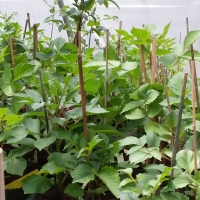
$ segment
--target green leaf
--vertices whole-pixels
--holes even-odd
[[[134,26],[131,31],[132,34],[136,37],[144,42],[146,42],[146,40],[150,38],[150,33],[147,31],[143,29],[134,28]]]
[[[34,142],[34,146],[40,150],[40,151],[54,142],[55,142],[56,138],[55,136],[52,136],[48,138],[41,138],[37,140]]]
[[[74,156],[73,158],[71,154],[67,153],[54,152],[50,154],[48,158],[48,161],[51,162],[58,162],[56,163],[61,164],[68,168],[73,169],[76,167],[77,163],[77,159],[74,158]],[[66,132],[65,133],[66,135]]]
[[[160,140],[159,135],[153,132],[147,132],[146,136],[147,144],[152,147],[159,147],[160,143]]]
[[[52,185],[50,181],[51,180],[47,178],[39,175],[31,175],[29,176],[23,180],[23,186],[24,194],[33,194],[37,193],[42,194],[44,193],[52,187]]]
[[[193,172],[194,168],[194,152],[190,150],[182,150],[178,152],[176,159],[177,162],[177,166],[181,168],[181,169],[185,169],[190,175]],[[197,157],[197,165],[199,161],[199,160]]]
[[[127,103],[120,114],[121,114],[128,111],[138,107],[144,103],[145,102],[139,101],[131,101]]]
[[[86,112],[96,114],[108,113],[110,111],[105,110],[105,109],[100,107],[99,105],[96,105],[92,107],[86,110],[88,111]]]
[[[33,99],[35,101],[33,102],[40,103],[42,100],[42,98],[39,92],[35,90],[31,89],[27,89],[26,92],[27,96]]]
[[[180,45],[179,43],[179,45],[172,49],[173,53],[177,56],[182,56],[183,54],[183,45]],[[191,55],[190,53],[190,57],[191,59]]]
[[[5,94],[5,95],[9,96],[13,95],[13,91],[11,85],[11,80],[12,76],[11,72],[10,67],[6,67],[4,70],[2,77],[0,86],[2,90]]]
[[[4,168],[6,172],[11,174],[16,175],[22,176],[25,169],[26,169],[27,163],[25,159],[23,158],[7,157],[8,156],[4,157]]]
[[[178,112],[173,110],[173,111],[166,116],[166,123],[169,128],[172,129],[175,127],[176,127],[178,119]]]
[[[143,148],[141,149],[137,150],[139,151],[134,152],[131,154],[130,154],[129,158],[130,162],[135,164],[145,161],[147,159],[152,157],[151,153],[150,155],[147,149]]]
[[[200,31],[199,30],[197,31],[190,31],[185,38],[184,43],[184,51],[186,51],[190,46],[192,44],[200,37]]]
[[[179,96],[181,96],[183,84],[184,73],[183,72],[179,72],[176,74],[171,78],[170,79],[168,83],[168,86],[171,91],[175,94]]]
[[[0,108],[0,118],[1,120],[6,113],[7,113],[8,109],[9,108]]]
[[[125,117],[128,119],[134,120],[144,118],[145,116],[145,115],[142,110],[138,109],[135,109],[135,110],[128,112],[125,114]]]
[[[66,42],[64,38],[60,37],[55,39],[54,38],[53,42],[55,45],[57,49],[58,50],[62,49],[61,48],[65,43]]]
[[[157,114],[162,110],[163,106],[158,103],[160,103],[160,99],[159,98],[157,99],[148,105],[147,109],[147,113],[148,117],[150,117],[151,118],[157,116],[155,115],[159,115]]]
[[[103,133],[107,133],[112,134],[121,135],[121,133],[116,129],[112,126],[107,124],[92,124],[90,125],[91,124],[87,125],[96,133],[100,133],[99,132]]]
[[[50,175],[54,174],[57,174],[66,170],[66,168],[62,165],[55,162],[49,162],[43,166],[40,172],[41,174],[43,173],[47,174],[46,173],[52,174]]]
[[[131,62],[125,61],[127,62],[122,63],[122,69],[128,71],[130,71],[138,67],[139,63],[137,62]]]
[[[120,181],[119,174],[117,170],[109,166],[104,166],[101,170],[97,175],[101,180],[108,188],[116,198],[119,198],[119,191],[120,193],[119,189]]]
[[[35,67],[34,65],[28,64],[19,64],[19,66],[18,64],[14,70],[14,81],[15,81],[28,76],[33,76],[34,71]]]
[[[91,181],[94,180],[94,174],[90,166],[86,164],[81,164],[77,166],[71,173],[71,175],[73,179],[73,183],[77,183],[75,182],[86,184]]]
[[[64,192],[72,197],[76,198],[81,197],[84,195],[84,191],[79,184],[75,183],[74,184],[70,184],[66,187]]]
[[[177,59],[177,56],[173,54],[165,54],[167,55],[163,55],[159,60],[161,62],[162,62],[165,67],[169,67],[173,65]]]
[[[184,174],[183,174],[179,175],[179,176],[174,178],[173,182],[173,186],[174,185],[176,189],[179,188],[183,188],[190,184],[190,179]]]
[[[122,146],[132,145],[136,144],[134,145],[140,145],[140,142],[138,138],[136,137],[128,136],[130,137],[127,137],[123,139],[119,140],[119,144]]]
[[[40,131],[40,120],[39,119],[35,119],[27,118],[29,119],[25,119],[23,122],[28,129],[31,133],[38,133],[39,135]]]

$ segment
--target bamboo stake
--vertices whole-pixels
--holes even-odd
[[[4,171],[3,156],[3,151],[1,147],[0,149],[0,198],[1,200],[5,200],[5,190],[4,175]]]
[[[179,40],[179,44],[181,44],[181,31],[180,33]]]
[[[157,62],[156,74],[157,78],[157,82],[160,83],[161,83],[160,77],[158,72],[159,66],[159,62]]]
[[[30,20],[30,16],[28,12],[27,15],[27,24],[30,31],[31,25]]]
[[[122,46],[123,56],[123,61],[126,62],[126,55],[124,43],[122,41],[122,45],[121,43]]]
[[[38,59],[36,57],[36,52],[38,52],[38,33],[37,26],[35,23],[33,26],[33,32],[34,30],[33,35],[33,58],[34,60]],[[43,81],[41,70],[39,70],[39,75],[40,81],[41,91],[43,102],[47,102],[46,101],[44,90]],[[47,135],[49,134],[49,125],[47,113],[45,104],[43,107],[44,109],[45,121],[46,125]]]
[[[106,110],[107,107],[108,93],[108,67],[109,53],[109,30],[107,30],[106,33],[106,64],[105,79],[105,93],[104,106]],[[106,118],[104,122],[106,123]]]
[[[148,77],[145,64],[144,54],[142,45],[140,43],[139,47],[141,62],[140,61],[141,65],[140,63],[142,71],[144,74],[144,75],[146,83],[148,83]]]
[[[184,78],[184,80],[182,90],[181,100],[180,102],[179,113],[178,118],[176,131],[174,144],[173,148],[173,152],[171,160],[171,165],[172,169],[175,165],[176,163],[176,155],[178,150],[179,138],[180,131],[181,125],[182,115],[184,103],[185,93],[186,89],[186,85],[187,81],[188,73],[185,73]],[[173,179],[173,169],[172,170],[171,175],[171,179]]]
[[[161,69],[163,82],[165,91],[166,98],[168,106],[169,113],[170,111],[171,113],[171,105],[170,104],[168,92],[166,82],[166,77],[165,79],[166,75],[162,64],[161,62],[160,67]]]
[[[194,154],[194,170],[196,174],[197,171],[197,148],[196,133],[196,93],[195,86],[196,88],[195,79],[195,65],[194,61],[191,61],[192,73],[192,104],[193,120],[193,138]]]
[[[151,63],[151,83],[152,85],[155,81],[156,67],[156,58],[157,60],[156,51],[156,39],[157,41],[156,37],[153,37],[152,44],[152,48]]]
[[[197,107],[199,111],[200,109],[200,103],[198,89],[198,84],[197,80],[196,67],[195,62],[194,63],[194,67],[195,83],[195,89],[196,93]],[[193,61],[195,61],[194,57],[194,52],[193,45],[192,43],[189,49],[190,51],[191,49],[191,59],[189,62],[190,66],[191,74],[192,72],[191,60]],[[189,32],[189,21],[187,16],[186,21],[187,35]]]
[[[87,144],[88,142],[88,129],[87,124],[86,107],[86,101],[85,97],[84,82],[83,74],[82,63],[82,57],[81,40],[81,33],[79,30],[78,35],[78,61],[79,77],[80,85],[81,101],[82,109],[83,125],[83,131],[86,142]]]
[[[117,51],[116,58],[119,58],[120,52],[121,36],[122,35],[118,34],[118,38],[117,47]],[[122,28],[122,21],[120,21],[119,24],[119,30],[123,29]]]
[[[26,19],[24,31],[23,35],[23,39],[25,39],[25,34],[27,30],[28,20]]]
[[[12,64],[13,70],[15,67],[15,63],[14,56],[14,52],[13,47],[12,38],[10,38],[10,46],[11,54]]]

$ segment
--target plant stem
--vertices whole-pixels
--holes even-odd
[[[79,30],[78,35],[78,60],[79,76],[80,85],[81,101],[82,109],[83,125],[83,131],[86,142],[87,144],[88,142],[88,129],[87,124],[86,107],[86,101],[85,97],[84,82],[83,74],[82,63],[82,59],[81,42],[81,33]]]
[[[140,62],[142,73],[144,73],[144,75],[146,83],[148,83],[148,77],[145,64],[144,54],[142,45],[140,43],[139,47],[140,55],[141,62]]]
[[[12,38],[10,38],[10,46],[11,54],[12,64],[13,70],[15,68],[15,64],[14,55],[13,47]]]
[[[188,73],[185,73],[184,78],[184,80],[182,89],[181,102],[180,100],[179,112],[177,124],[175,139],[174,144],[172,157],[171,162],[171,167],[174,167],[175,165],[176,160],[176,156],[178,149],[179,138],[180,130],[181,126],[182,114],[184,103],[185,94],[186,86],[187,81]],[[171,175],[171,179],[173,179],[173,170],[172,168]]]

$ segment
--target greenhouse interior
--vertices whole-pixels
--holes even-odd
[[[194,0],[86,0],[0,0],[0,137],[0,200],[189,200],[200,200],[200,37],[200,1]]]

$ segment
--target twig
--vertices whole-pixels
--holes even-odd
[[[179,112],[177,124],[175,138],[173,149],[173,152],[171,162],[171,167],[174,167],[176,162],[176,156],[178,149],[179,138],[181,125],[182,115],[184,103],[185,93],[186,89],[186,85],[187,81],[188,73],[185,73],[184,78],[184,80],[182,89],[181,102],[180,100]],[[171,179],[173,179],[173,168],[171,174]]]
[[[4,171],[3,156],[3,151],[0,147],[0,194],[1,200],[5,200],[5,190],[4,175]]]
[[[15,68],[15,64],[14,55],[13,47],[12,38],[10,38],[10,46],[11,54],[12,64],[13,70]]]
[[[156,67],[157,60],[156,62],[157,59],[156,52],[156,39],[157,41],[156,37],[153,37],[152,44],[152,48],[151,63],[151,83],[152,85],[155,81]]]
[[[161,69],[163,82],[165,91],[166,98],[168,106],[169,113],[170,111],[171,113],[171,105],[170,104],[168,92],[166,82],[166,77],[165,79],[166,75],[162,64],[161,62],[160,67]]]
[[[121,36],[122,35],[118,34],[117,48],[116,58],[119,58],[120,52]],[[120,21],[119,24],[119,30],[121,30],[122,26],[122,21]]]
[[[82,61],[82,57],[81,40],[81,33],[79,30],[78,35],[78,60],[79,76],[80,85],[81,101],[82,109],[83,125],[83,131],[86,142],[87,144],[88,142],[88,129],[87,124],[86,107],[86,101],[85,97],[84,82],[83,76]]]
[[[195,65],[194,61],[191,61],[192,73],[192,105],[193,121],[193,139],[194,155],[194,170],[196,174],[197,170],[197,143],[196,138],[197,140],[196,133],[196,93],[195,86],[196,88],[195,81]]]
[[[141,67],[142,71],[144,74],[145,80],[147,84],[148,82],[148,77],[145,64],[144,54],[142,45],[140,43],[139,47],[141,62]]]

